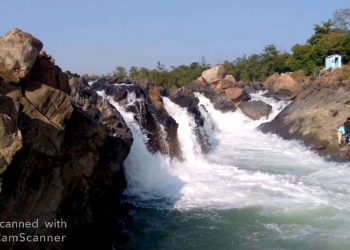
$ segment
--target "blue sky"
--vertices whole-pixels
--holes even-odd
[[[274,44],[280,49],[288,51],[294,43],[303,43],[312,34],[313,25],[332,17],[335,9],[350,7],[350,0],[230,0],[179,0],[173,1],[157,0],[25,0],[0,0],[0,35],[13,28],[17,27],[31,33],[44,42],[44,49],[55,58],[57,64],[65,70],[81,73],[104,73],[111,72],[118,65],[129,67],[133,65],[138,66],[155,67],[158,60],[167,66],[183,64],[188,64],[193,61],[199,61],[203,55],[210,64],[217,64],[226,59],[231,60],[239,56],[259,52],[268,44]]]

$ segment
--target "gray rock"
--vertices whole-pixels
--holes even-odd
[[[258,120],[262,118],[263,117],[268,117],[268,116],[270,113],[272,108],[271,105],[264,103],[266,102],[258,101],[251,101],[249,102],[244,102],[240,103],[238,107],[240,108],[245,115],[249,117],[253,120]]]

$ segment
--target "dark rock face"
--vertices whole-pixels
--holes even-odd
[[[238,107],[242,110],[242,112],[253,120],[258,120],[262,118],[262,117],[266,117],[267,118],[270,113],[272,108],[271,105],[265,103],[261,101],[251,101],[249,102],[244,102],[240,103]]]
[[[64,92],[69,94],[70,90],[68,82],[68,78],[67,74],[63,73],[59,67],[55,63],[53,58],[45,53],[46,52],[41,51],[35,63],[31,72],[30,79],[32,81],[38,81],[57,89],[61,90]]]
[[[170,116],[164,108],[163,102],[160,95],[161,93],[161,89],[153,85],[148,81],[137,81],[132,84],[118,84],[110,85],[102,81],[97,81],[91,87],[96,91],[104,90],[106,94],[110,96],[121,105],[124,106],[126,111],[134,113],[134,117],[144,134],[146,134],[148,138],[147,145],[150,152],[158,152],[169,155],[172,158],[182,159],[182,154],[178,138],[177,131],[178,125],[174,119]],[[126,99],[129,94],[134,96],[135,100],[131,103]]]
[[[20,243],[7,243],[5,249],[55,249],[59,248],[74,249],[109,249],[114,245],[120,244],[123,239],[123,231],[127,222],[125,210],[119,198],[125,185],[122,163],[129,152],[132,141],[132,135],[117,110],[96,95],[82,79],[71,79],[71,88],[68,84],[68,78],[53,62],[47,55],[37,53],[34,65],[26,75],[25,79],[21,76],[18,84],[0,81],[0,169],[3,173],[2,180],[0,211],[0,221],[34,221],[37,217],[41,222],[62,219],[67,222],[68,228],[57,231],[48,228],[30,229],[25,233],[38,234],[62,234],[68,236],[63,243],[40,243],[36,244]],[[7,72],[12,68],[2,68],[2,73],[8,77],[18,72]],[[6,234],[19,234],[19,229],[6,230]],[[37,49],[35,44],[24,44],[35,48],[26,48],[29,52]],[[13,60],[22,60],[15,57],[22,54],[15,52]],[[27,43],[18,38],[17,43]],[[27,35],[19,36],[26,40]],[[68,96],[70,90],[72,97]]]
[[[181,107],[186,108],[189,113],[193,115],[196,125],[195,133],[197,138],[197,140],[201,146],[201,150],[205,153],[209,152],[210,148],[210,145],[208,140],[208,136],[205,131],[203,127],[204,125],[204,119],[202,116],[198,106],[199,102],[198,98],[194,95],[193,91],[189,88],[182,88],[177,91],[169,96],[170,99],[175,103]]]
[[[295,98],[291,104],[287,107],[272,121],[261,125],[260,129],[264,132],[270,132],[275,133],[287,139],[295,138],[303,140],[305,144],[316,150],[323,155],[328,155],[340,159],[347,159],[349,155],[349,150],[347,146],[339,148],[337,144],[337,128],[344,123],[349,114],[349,109],[347,108],[350,104],[350,87],[347,85],[336,84],[323,86],[316,84],[311,84],[300,94]]]

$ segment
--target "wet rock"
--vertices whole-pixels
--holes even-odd
[[[234,102],[225,97],[225,95],[221,92],[215,90],[211,87],[207,85],[196,84],[192,84],[185,87],[191,89],[191,91],[201,93],[210,100],[213,104],[215,108],[223,112],[234,111],[236,110],[236,106]]]
[[[246,116],[247,116],[253,120],[258,120],[264,117],[268,118],[272,108],[271,105],[264,103],[266,102],[258,101],[250,101],[248,102],[243,102],[238,105],[238,106]]]
[[[142,130],[148,137],[147,146],[151,153],[159,152],[168,155],[172,158],[182,159],[182,154],[177,134],[178,123],[168,114],[164,107],[163,101],[160,94],[165,91],[158,87],[153,85],[148,81],[138,81],[129,85],[115,85],[111,86],[105,83],[101,80],[96,82],[92,85],[92,89],[98,91],[104,90],[106,94],[112,96],[120,105],[124,106],[126,112],[132,112],[136,121]],[[135,100],[131,103],[125,98],[129,95],[134,95]],[[121,96],[121,92],[123,98],[118,98]]]
[[[195,96],[193,90],[189,88],[181,88],[169,96],[172,101],[181,107],[186,108],[189,113],[193,115],[196,125],[195,133],[197,138],[197,140],[201,146],[201,149],[203,153],[208,153],[211,147],[210,144],[208,140],[208,136],[203,128],[204,124],[204,119],[202,116],[198,106],[199,102],[198,98]]]

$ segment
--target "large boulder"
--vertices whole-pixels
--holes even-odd
[[[303,89],[300,83],[293,79],[291,75],[286,73],[280,74],[280,75],[276,73],[271,76],[264,81],[264,86],[267,88],[272,90],[274,94],[276,94],[280,99],[289,100],[294,98],[298,95],[303,91]]]
[[[236,106],[234,102],[230,100],[220,91],[215,90],[215,89],[210,86],[202,84],[198,84],[195,82],[194,84],[188,85],[185,87],[191,89],[192,92],[196,92],[204,94],[207,98],[211,101],[215,108],[223,112],[235,111],[236,110]]]
[[[317,84],[310,84],[304,91],[295,98],[291,104],[287,107],[272,121],[261,125],[260,129],[264,132],[271,132],[279,135],[286,139],[299,139],[305,142],[305,144],[317,150],[323,155],[329,155],[341,159],[349,158],[349,147],[338,147],[337,142],[337,128],[342,125],[349,115],[350,97],[350,85],[335,84],[322,86]]]
[[[29,74],[43,46],[42,42],[35,38],[30,34],[22,31],[18,29],[13,29],[0,38],[0,77],[6,82],[11,82],[18,83],[22,79],[26,78]]]
[[[224,93],[226,97],[230,100],[234,102],[245,101],[249,100],[250,98],[248,94],[244,88],[235,87],[231,87],[224,90]]]
[[[219,91],[222,90],[224,90],[228,88],[234,87],[236,82],[234,77],[231,75],[226,75],[225,78],[218,81],[214,83],[214,88]]]
[[[218,65],[202,72],[202,76],[201,76],[207,83],[211,84],[224,78],[225,74],[225,70],[223,66],[224,65]]]
[[[272,107],[272,106],[261,101],[250,101],[248,102],[243,102],[238,105],[238,106],[246,116],[247,116],[253,120],[258,120],[264,117],[268,118],[269,113],[270,114]]]

